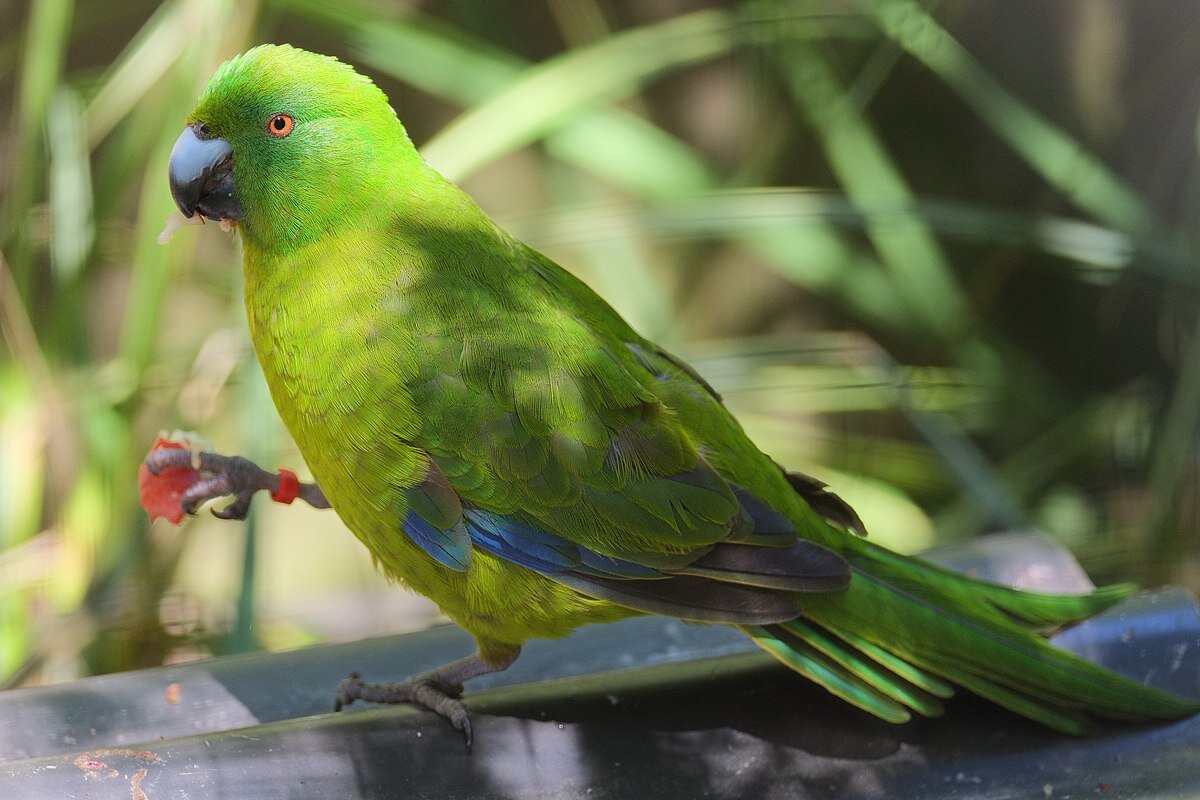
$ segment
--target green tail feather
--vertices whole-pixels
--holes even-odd
[[[833,694],[849,703],[889,722],[898,723],[906,722],[912,717],[905,707],[845,669],[805,642],[785,635],[779,625],[766,627],[754,626],[738,626],[761,647],[788,667],[824,687]]]
[[[802,620],[795,620],[779,626],[786,632],[804,641],[839,664],[863,681],[892,699],[925,716],[934,717],[942,715],[944,710],[941,704],[935,697],[902,679],[895,673],[881,668],[877,662],[863,658],[863,654],[846,648],[841,642]]]
[[[755,641],[788,665],[865,710],[892,721],[904,721],[909,709],[931,716],[942,712],[936,697],[949,697],[955,683],[1019,714],[1066,733],[1085,734],[1097,718],[1139,721],[1175,718],[1200,711],[1200,705],[1142,685],[1053,646],[1038,634],[1096,614],[1132,592],[1129,586],[1108,587],[1087,595],[1047,595],[1008,589],[885,551],[862,541],[847,554],[855,573],[847,591],[805,597],[804,620],[745,630]]]
[[[860,652],[884,666],[899,677],[937,697],[947,699],[954,695],[954,687],[920,670],[889,652],[847,631],[831,629],[833,633]]]
[[[913,588],[936,585],[943,594],[962,595],[965,600],[974,603],[984,599],[1007,615],[1010,621],[1039,632],[1049,632],[1068,624],[1086,619],[1110,607],[1136,592],[1138,587],[1131,583],[1116,584],[1098,588],[1087,594],[1046,594],[1021,590],[987,582],[933,563],[897,554],[860,539],[853,542],[855,552],[844,554],[855,564],[865,560],[863,567],[867,572],[889,574],[898,587]]]

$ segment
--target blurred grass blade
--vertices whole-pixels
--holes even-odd
[[[943,199],[916,198],[904,211],[920,219],[927,228],[942,237],[991,246],[1018,246],[1073,262],[1077,268],[1117,273],[1130,268],[1175,279],[1184,285],[1200,285],[1200,275],[1184,271],[1194,260],[1187,254],[1170,248],[1150,248],[1152,244],[1092,223],[1064,217],[1028,213]],[[870,203],[854,203],[841,193],[794,187],[752,187],[705,193],[675,201],[653,204],[652,226],[666,235],[698,235],[703,231],[731,236],[740,227],[746,232],[811,224],[824,219],[838,226],[864,230],[873,223],[884,224],[897,213],[895,207]],[[595,229],[602,234],[605,228],[602,215]],[[574,212],[568,210],[560,215],[568,220]]]
[[[1179,531],[1172,518],[1178,509],[1177,499],[1192,486],[1195,479],[1194,462],[1200,434],[1200,323],[1193,322],[1193,328],[1178,368],[1178,379],[1157,436],[1158,440],[1147,482],[1151,492],[1152,501],[1147,527],[1152,542],[1146,551],[1156,559],[1156,571],[1162,573],[1166,569],[1164,565],[1177,559],[1182,546],[1177,537]]]
[[[10,364],[0,365],[0,565],[6,549],[26,541],[35,534],[41,517],[44,492],[45,459],[43,421],[40,401],[27,372]],[[12,578],[4,579],[0,570],[0,593],[17,582]],[[0,677],[5,673],[0,667]]]
[[[569,116],[598,102],[616,100],[666,71],[710,59],[730,51],[734,42],[734,17],[720,9],[708,9],[617,34],[599,44],[569,52],[527,70],[521,81],[456,119],[423,147],[426,157],[451,180],[460,180],[499,156],[530,143],[562,124]]]
[[[20,138],[27,148],[35,147],[39,140],[45,114],[55,91],[61,72],[73,8],[72,0],[44,0],[33,3],[30,11],[19,86],[18,112],[20,123]]]
[[[60,282],[69,281],[77,275],[90,251],[94,237],[90,164],[82,120],[81,105],[75,92],[64,87],[56,93],[47,117],[47,131],[50,150],[49,196],[52,227],[51,260],[56,276]]]
[[[644,196],[672,196],[709,188],[716,182],[705,163],[684,143],[647,120],[622,108],[605,108],[572,119],[546,137],[546,149],[562,160],[574,163],[611,183]],[[529,65],[524,60],[481,43],[448,33],[442,37],[426,27],[407,24],[365,27],[357,40],[357,51],[363,61],[380,70],[443,97],[469,106],[480,104],[516,83]],[[453,64],[445,70],[430,69],[430,65]]]
[[[799,284],[836,302],[869,324],[896,330],[909,329],[916,321],[895,299],[895,288],[872,258],[855,251],[837,229],[865,230],[872,224],[883,225],[896,216],[895,208],[853,204],[840,193],[793,187],[753,187],[712,191],[671,200],[651,199],[648,203],[612,202],[570,206],[536,219],[506,220],[506,227],[544,247],[578,246],[617,236],[631,225],[658,240],[719,238],[737,241],[770,261],[772,266]],[[943,199],[917,199],[905,210],[941,237],[987,246],[1020,247],[1062,258],[1079,273],[1102,284],[1114,281],[1126,268],[1190,279],[1183,285],[1197,285],[1200,277],[1183,269],[1190,262],[1185,254],[1170,250],[1147,251],[1126,235],[1079,220],[967,204]]]
[[[120,353],[127,367],[132,370],[138,383],[154,351],[158,328],[167,300],[167,289],[170,285],[172,249],[158,244],[157,237],[167,217],[174,209],[170,194],[163,191],[161,170],[149,170],[143,179],[139,201],[139,213],[127,309],[121,334]],[[164,137],[149,157],[150,164],[165,165],[172,142]]]
[[[598,41],[611,34],[611,29],[606,20],[604,12],[597,0],[548,0],[547,5],[564,40],[573,45]]]
[[[652,123],[628,111],[614,108],[601,113],[588,114],[586,118],[569,123],[546,138],[544,144],[547,151],[560,160],[581,166],[611,184],[628,190],[641,197],[658,198],[685,196],[717,186],[717,178],[690,146]]]
[[[790,91],[818,136],[830,166],[851,202],[861,208],[891,208],[891,215],[868,215],[864,230],[886,268],[898,296],[910,308],[924,330],[947,342],[966,324],[967,305],[939,243],[922,221],[910,211],[914,198],[906,180],[869,123],[847,101],[847,92],[815,47],[786,41],[780,53]]]
[[[1163,229],[1149,207],[1106,165],[1065,132],[1009,92],[964,48],[914,0],[858,0],[859,4],[874,18],[881,30],[932,71],[960,96],[1004,141],[1049,183],[1096,218],[1119,230],[1156,238]]]
[[[85,123],[89,136],[89,146],[94,149],[111,131],[145,96],[149,89],[162,79],[185,49],[187,42],[194,34],[194,21],[188,12],[189,0],[175,0],[161,5],[140,29],[119,57],[108,69],[99,87],[91,97],[85,112]]]
[[[369,65],[434,95],[465,105],[479,104],[507,89],[530,64],[525,59],[430,17],[413,13],[398,21],[377,19],[355,25],[351,38],[356,56]],[[316,5],[324,8],[327,4],[310,0],[293,0],[294,4]]]
[[[1106,410],[1106,403],[1087,398],[1079,400],[1073,409],[1051,423],[1049,427],[1011,452],[995,469],[1008,495],[1023,508],[1027,508],[1044,496],[1046,491],[1059,481],[1071,462],[1088,461],[1087,451],[1094,436],[1093,427]],[[961,539],[975,531],[986,531],[995,529],[996,515],[969,494],[962,493],[937,515],[937,527],[950,540]],[[1058,536],[1063,532],[1052,527],[1050,531]]]
[[[807,190],[769,188],[717,191],[648,204],[610,203],[574,207],[534,220],[508,220],[505,226],[540,246],[578,246],[621,235],[622,230],[634,225],[643,233],[657,239],[730,239],[758,255],[783,276],[850,311],[868,324],[902,332],[914,323],[902,305],[895,303],[895,290],[874,258],[853,248],[838,228],[857,216],[844,199],[834,202],[828,195]]]
[[[32,279],[32,253],[27,224],[30,212],[37,198],[43,178],[42,139],[46,114],[62,70],[73,8],[72,0],[43,0],[34,3],[30,9],[18,88],[16,138],[13,155],[10,184],[3,200],[4,213],[0,233],[0,247],[12,243],[8,251],[12,273],[20,292],[24,296]]]
[[[35,330],[20,296],[15,278],[4,255],[0,252],[0,319],[0,332],[12,361],[34,384],[39,391],[46,391],[54,382],[40,345]]]
[[[267,5],[282,12],[301,15],[315,24],[340,31],[350,40],[356,56],[362,62],[435,95],[465,104],[480,102],[508,86],[514,76],[528,64],[524,59],[436,18],[411,9],[398,13],[374,3],[355,0],[334,4],[319,0],[266,0]]]
[[[202,38],[210,41],[219,37],[239,48],[256,13],[257,3],[249,2],[235,4],[227,0],[171,0],[160,6],[139,30],[116,61],[109,67],[98,89],[91,97],[85,112],[90,147],[95,148],[144,98],[181,57],[189,52],[197,39],[197,31],[208,32]],[[194,94],[208,78],[208,72],[213,66],[211,51],[209,56],[186,73]]]

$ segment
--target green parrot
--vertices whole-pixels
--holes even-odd
[[[1199,706],[1131,681],[1048,644],[1042,634],[1111,606],[1131,591],[1126,585],[1068,597],[1036,594],[993,585],[878,547],[862,537],[857,515],[818,481],[786,471],[754,445],[714,391],[691,367],[640,335],[582,281],[500,229],[469,197],[423,161],[382,91],[343,62],[291,47],[263,45],[224,63],[209,82],[170,155],[170,189],[182,213],[235,224],[243,247],[248,327],[275,404],[317,482],[298,489],[311,503],[332,506],[388,576],[429,597],[478,642],[476,654],[399,683],[369,684],[352,675],[338,690],[338,701],[414,702],[440,713],[470,739],[470,720],[459,698],[464,680],[508,667],[528,639],[564,637],[580,626],[650,613],[736,626],[781,662],[853,704],[892,723],[938,713],[958,686],[1051,727],[1079,735],[1096,719],[1149,720],[1193,714]],[[280,492],[283,480],[242,459],[208,454],[201,460],[208,477],[181,498],[187,509],[221,494],[238,498],[225,516],[240,516],[257,489]],[[185,450],[162,450],[147,460],[154,471],[195,458]]]

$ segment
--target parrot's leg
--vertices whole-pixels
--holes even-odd
[[[280,490],[283,479],[282,473],[265,471],[246,458],[207,452],[196,453],[185,449],[159,449],[151,452],[145,459],[146,468],[155,475],[166,469],[174,467],[199,469],[206,477],[185,490],[180,497],[180,504],[187,513],[194,514],[197,507],[206,501],[225,496],[234,496],[234,502],[224,509],[212,509],[213,515],[225,519],[245,519],[252,498],[257,491],[264,490],[276,495]],[[298,482],[296,495],[316,508],[329,508],[330,504],[317,483]]]
[[[462,732],[469,753],[473,737],[469,714],[459,698],[463,690],[463,683],[469,679],[504,670],[515,661],[520,652],[520,646],[481,647],[479,652],[430,671],[417,674],[402,682],[372,684],[363,682],[357,672],[341,682],[335,701],[335,712],[357,700],[380,703],[412,703],[425,707],[449,721],[454,728]]]

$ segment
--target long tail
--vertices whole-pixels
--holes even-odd
[[[1098,613],[1134,591],[1130,585],[1106,587],[1086,595],[1047,595],[1010,589],[985,582],[857,540],[845,554],[854,571],[850,586],[845,591],[805,596],[803,618],[775,625],[741,627],[747,634],[780,661],[858,707],[892,722],[906,722],[913,711],[929,717],[942,713],[941,700],[952,696],[955,684],[1057,730],[1079,735],[1086,734],[1098,718],[1138,721],[1176,718],[1200,711],[1200,705],[1142,685],[1049,644],[1041,634]]]

